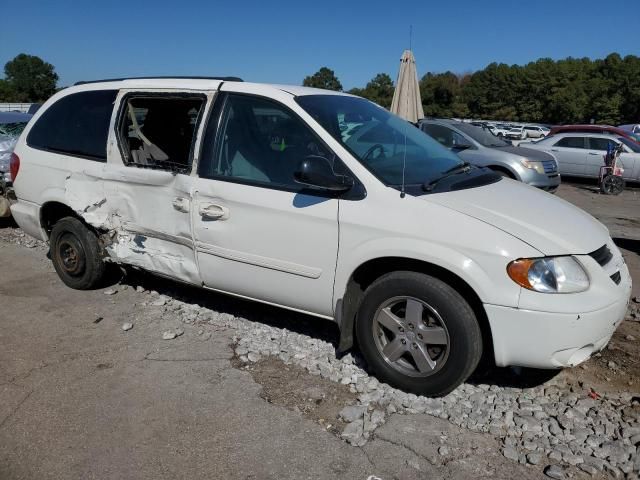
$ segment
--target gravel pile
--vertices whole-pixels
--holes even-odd
[[[23,246],[27,248],[40,248],[42,249],[47,248],[47,244],[40,240],[35,239],[32,237],[24,233],[21,229],[17,228],[4,228],[0,230],[0,239],[10,243]]]
[[[287,364],[296,364],[310,373],[348,386],[357,396],[358,404],[345,407],[339,414],[347,425],[341,435],[344,440],[355,446],[363,446],[390,414],[428,414],[444,419],[469,430],[488,433],[502,439],[504,456],[521,464],[544,465],[549,464],[572,465],[592,475],[602,473],[633,478],[640,472],[640,397],[628,393],[604,396],[555,380],[538,387],[524,389],[481,384],[477,385],[464,384],[445,397],[434,399],[409,394],[382,383],[367,374],[360,359],[349,354],[338,360],[334,347],[330,343],[304,335],[178,301],[161,297],[148,304],[163,305],[167,312],[178,317],[185,324],[198,326],[200,335],[204,333],[203,324],[233,330],[235,353],[242,362],[254,363],[266,356],[275,356]]]

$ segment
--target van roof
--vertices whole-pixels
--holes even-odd
[[[115,82],[129,80],[143,80],[166,79],[194,79],[209,80],[232,81],[242,82],[242,78],[231,76],[145,76],[141,77],[128,77],[105,79],[74,82],[74,86],[95,83]]]
[[[294,96],[315,95],[351,95],[343,92],[333,91],[295,85],[286,85],[244,82],[240,77],[211,77],[189,76],[155,76],[153,77],[130,77],[76,82],[70,89],[77,91],[104,89],[135,88],[185,89],[206,90],[217,90],[223,82],[240,82],[248,87],[253,85],[268,89],[277,89],[288,93]]]

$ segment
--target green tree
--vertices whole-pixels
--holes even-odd
[[[6,63],[4,69],[6,81],[15,94],[15,101],[34,102],[42,102],[55,93],[58,79],[54,66],[44,61],[38,57],[21,53],[12,60]]]
[[[372,80],[368,82],[364,89],[356,88],[350,90],[349,93],[364,97],[386,108],[390,108],[394,92],[394,84],[390,76],[385,73],[378,73]]]
[[[0,102],[13,102],[17,101],[16,98],[16,94],[11,85],[5,79],[0,79]]]
[[[342,91],[343,89],[342,85],[336,76],[333,70],[326,67],[321,67],[315,74],[306,77],[303,81],[303,86],[318,88],[336,91]]]

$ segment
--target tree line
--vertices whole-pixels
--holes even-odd
[[[616,52],[603,59],[571,58],[555,61],[546,57],[522,66],[492,63],[483,69],[472,73],[458,74],[449,71],[442,73],[426,73],[419,82],[425,116],[494,119],[498,120],[549,123],[594,123],[618,124],[640,122],[640,56],[629,55],[623,58]],[[4,66],[5,79],[0,79],[0,102],[42,102],[57,91],[58,76],[53,65],[38,57],[21,53]],[[353,88],[347,92],[370,99],[386,108],[390,107],[394,90],[394,82],[387,73],[379,73],[362,88]],[[323,66],[315,74],[305,77],[302,85],[341,91],[343,87],[333,70]]]
[[[472,73],[458,74],[451,72],[425,74],[419,81],[423,107],[426,116],[494,119],[498,120],[549,123],[586,123],[617,124],[640,122],[640,57],[632,55],[623,58],[616,52],[603,59],[592,60],[588,58],[555,60],[544,58],[523,66],[492,63],[483,69]],[[394,86],[389,74],[379,73],[363,88],[354,88],[348,92],[367,98],[388,108],[391,103]],[[304,79],[303,85],[342,90],[342,86],[332,70],[324,67],[315,74]]]

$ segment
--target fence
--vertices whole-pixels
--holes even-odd
[[[13,111],[17,111],[26,113],[31,105],[33,104],[29,103],[0,103],[0,112]]]

